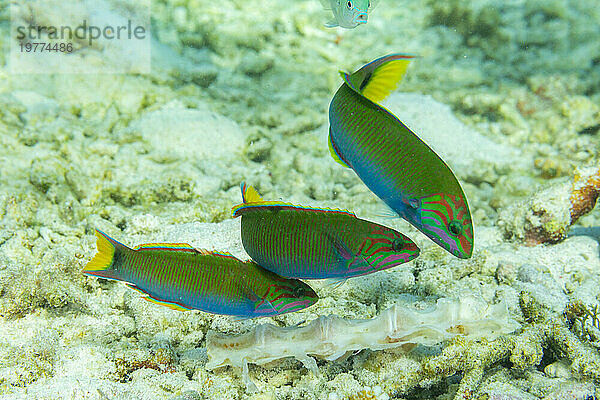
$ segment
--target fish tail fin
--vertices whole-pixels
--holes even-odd
[[[399,83],[404,75],[409,64],[416,56],[401,54],[392,54],[375,60],[367,64],[357,71],[349,75],[347,74],[343,77],[348,85],[368,99],[378,104],[390,95],[391,92],[396,89]]]
[[[240,186],[241,190],[242,197],[243,203],[256,203],[263,202],[264,200],[256,190],[255,188],[251,186],[246,184],[246,182],[242,182]]]
[[[96,229],[95,233],[96,239],[97,252],[90,262],[85,266],[82,272],[87,275],[99,277],[112,280],[123,280],[122,276],[115,267],[115,255],[130,248],[113,239],[101,231]]]
[[[258,192],[251,186],[246,184],[246,182],[241,182],[240,186],[242,198],[242,203],[233,207],[232,210],[232,217],[235,218],[241,215],[243,210],[247,209],[249,205],[254,204],[263,203],[264,201]]]

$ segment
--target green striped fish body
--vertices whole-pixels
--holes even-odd
[[[263,201],[253,189],[242,184],[244,203],[233,208],[234,217],[241,216],[241,237],[245,249],[250,256],[263,267],[279,275],[296,278],[311,279],[334,278],[347,278],[366,274],[393,267],[409,261],[417,257],[420,251],[409,238],[394,230],[359,218],[347,211],[300,207],[287,203]]]
[[[97,230],[97,241],[98,253],[83,270],[84,274],[115,280],[124,281],[129,286],[145,294],[147,300],[179,310],[199,309],[206,312],[244,317],[270,316],[299,310],[316,303],[317,295],[309,286],[298,280],[282,278],[252,262],[243,262],[227,253],[210,252],[195,249],[187,244],[173,244],[157,243],[141,245],[132,250]]]
[[[452,171],[434,151],[389,111],[377,103],[387,96],[403,74],[411,56],[393,55],[375,60],[354,73],[344,75],[344,82],[331,101],[329,112],[330,126],[329,143],[332,156],[343,165],[352,168],[366,185],[393,210],[425,234],[436,243],[459,258],[470,258],[473,247],[473,228],[466,197],[458,181]]]

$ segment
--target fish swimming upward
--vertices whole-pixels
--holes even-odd
[[[311,279],[334,278],[343,279],[375,272],[405,263],[419,256],[419,249],[409,238],[392,229],[357,218],[354,214],[347,211],[302,207],[277,201],[264,201],[253,187],[241,184],[243,203],[233,208],[233,217],[241,216],[241,238],[246,252],[258,263],[268,270],[285,277]]]
[[[334,18],[325,24],[326,27],[330,28],[338,26],[349,29],[354,28],[360,24],[366,24],[368,21],[368,14],[377,4],[378,0],[353,0],[349,1],[339,0],[320,0],[324,8],[332,11]]]
[[[365,184],[396,213],[405,219],[439,245],[459,258],[471,258],[474,240],[472,221],[466,197],[456,177],[443,160],[425,143],[387,109],[378,104],[395,89],[412,57],[405,55],[389,55],[370,62],[352,74],[342,74],[344,81],[332,99],[329,110],[330,129],[329,134],[329,148],[334,159],[346,167],[352,168]]]
[[[132,249],[116,241],[98,230],[96,232],[98,252],[83,270],[83,274],[114,280],[124,281],[130,287],[143,293],[149,301],[179,310],[196,309],[211,313],[248,317],[272,316],[300,310],[310,306],[318,300],[317,294],[306,284],[296,279],[286,279],[262,268],[254,262],[243,262],[227,253],[210,252],[196,249],[184,243],[158,243],[144,244]]]

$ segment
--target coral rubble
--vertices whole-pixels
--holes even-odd
[[[504,231],[506,236],[518,239],[529,245],[535,245],[543,243],[556,243],[566,238],[569,228],[583,215],[587,214],[595,207],[597,199],[600,194],[600,167],[589,167],[576,170],[572,179],[548,186],[536,191],[529,199],[518,203],[501,211],[497,223]]]

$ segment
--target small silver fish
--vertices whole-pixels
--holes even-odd
[[[377,4],[378,0],[320,0],[324,8],[332,11],[334,18],[325,24],[326,27],[330,28],[338,26],[349,29],[354,28],[360,24],[364,24],[368,22],[368,14]]]

